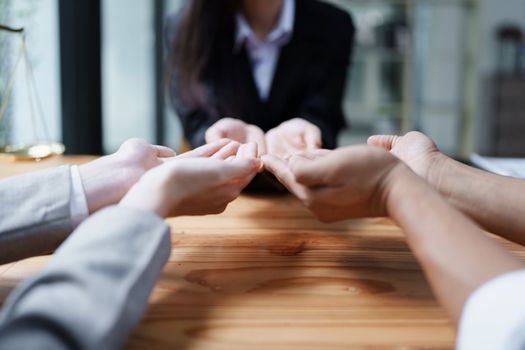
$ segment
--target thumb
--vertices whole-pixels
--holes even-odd
[[[211,143],[225,138],[227,133],[220,127],[216,125],[213,125],[207,129],[205,133],[205,139],[206,143]]]
[[[373,146],[380,147],[384,149],[389,151],[393,149],[400,138],[400,137],[396,135],[376,135],[369,137],[367,141],[368,145]]]
[[[155,151],[157,157],[162,158],[168,158],[176,156],[176,152],[172,149],[168,147],[160,145],[152,145],[152,146]]]
[[[306,149],[311,150],[319,149],[321,146],[321,134],[320,130],[316,127],[306,130],[306,131],[304,135],[304,141],[306,145]]]
[[[251,125],[250,125],[247,130],[247,141],[255,142],[257,145],[257,151],[258,156],[266,154],[266,144],[264,132],[259,128],[255,126]]]
[[[301,184],[309,187],[314,186],[321,185],[325,184],[326,178],[326,171],[327,167],[323,163],[323,159],[314,160],[299,156],[293,156],[288,160],[289,167],[291,171],[294,175],[297,182]]]

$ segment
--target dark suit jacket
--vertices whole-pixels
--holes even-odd
[[[218,113],[211,113],[189,107],[183,102],[175,80],[170,86],[171,99],[182,123],[185,136],[193,147],[199,146],[205,143],[204,136],[206,130],[219,119],[225,117],[233,117],[258,126],[266,132],[284,121],[297,117],[310,121],[322,130],[323,148],[336,148],[337,133],[346,126],[342,108],[342,101],[350,60],[354,34],[354,26],[349,14],[329,4],[315,0],[296,0],[296,9],[293,35],[289,43],[282,47],[268,99],[263,102],[259,97],[252,72],[250,59],[244,47],[239,50],[234,50],[235,26],[228,31],[219,34],[212,48],[212,57],[205,71],[205,84],[211,96],[210,102]],[[174,37],[176,19],[172,18],[168,24],[168,37]]]

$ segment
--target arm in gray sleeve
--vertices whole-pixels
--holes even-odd
[[[110,207],[99,212],[85,221],[57,251],[47,268],[37,276],[23,283],[8,298],[0,322],[0,348],[30,349],[32,343],[49,344],[50,348],[69,349],[113,349],[121,347],[129,334],[138,322],[146,307],[149,295],[171,251],[169,227],[163,220],[153,214],[135,209],[119,207]]]
[[[69,165],[22,175],[0,180],[0,264],[33,256],[47,254],[55,250],[72,231],[72,225],[70,208],[71,176]]]

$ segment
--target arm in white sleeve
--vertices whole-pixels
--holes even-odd
[[[480,287],[470,296],[465,305],[460,322],[457,344],[457,350],[468,350],[472,349],[479,350],[520,350],[525,349],[525,270],[519,270],[496,277]]]

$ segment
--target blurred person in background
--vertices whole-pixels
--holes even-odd
[[[169,48],[168,79],[172,103],[182,123],[186,140],[194,147],[225,137],[241,142],[257,142],[259,154],[269,153],[284,156],[300,151],[336,147],[337,133],[346,126],[342,108],[342,100],[348,72],[354,36],[354,26],[349,14],[327,3],[316,0],[223,0],[219,1],[193,0],[187,2],[179,14],[168,20],[167,35]]]

